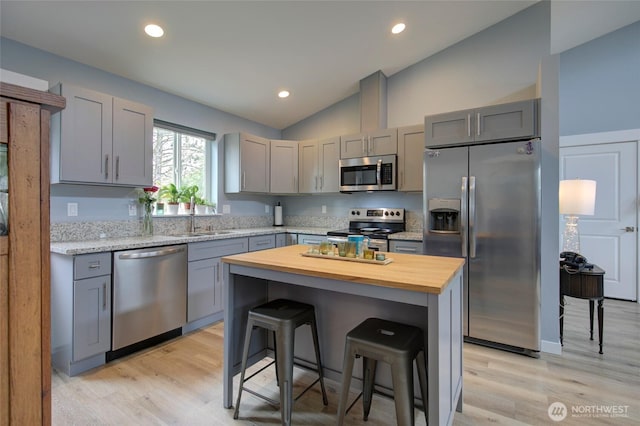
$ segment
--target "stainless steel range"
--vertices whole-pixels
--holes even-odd
[[[402,208],[354,208],[349,211],[349,229],[331,231],[327,232],[328,240],[334,242],[347,241],[348,235],[363,235],[368,237],[368,245],[370,249],[387,252],[388,250],[388,236],[393,233],[405,231],[405,210]]]

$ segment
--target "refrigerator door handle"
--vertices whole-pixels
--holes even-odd
[[[461,246],[461,253],[462,257],[467,258],[467,248],[468,242],[467,237],[466,220],[468,212],[467,183],[467,177],[463,175],[461,186],[461,217],[460,224]]]
[[[475,215],[476,209],[476,177],[472,175],[469,179],[469,241],[470,239],[469,250],[470,258],[476,258],[476,219]]]

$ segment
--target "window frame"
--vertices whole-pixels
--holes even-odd
[[[186,135],[205,139],[204,159],[205,165],[205,169],[203,174],[204,184],[204,188],[199,188],[203,196],[206,200],[217,204],[217,179],[214,180],[213,168],[217,166],[217,151],[215,148],[217,145],[217,134],[192,128],[185,126],[157,119],[154,119],[153,124],[154,133],[156,128],[171,131],[175,133],[173,153],[173,181],[179,189],[181,185],[182,173],[182,152],[181,135]]]

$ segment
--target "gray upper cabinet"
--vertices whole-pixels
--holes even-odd
[[[539,132],[537,117],[538,113],[538,99],[529,100],[453,112],[428,116],[425,117],[425,143],[427,147],[468,144],[469,143],[496,140],[519,139],[538,136]]]
[[[90,90],[66,84],[56,85],[51,91],[67,98],[67,108],[52,117],[51,126],[52,183],[77,183],[131,186],[150,186],[152,181],[153,110],[151,107]]]
[[[230,193],[251,192],[264,193],[268,193],[270,189],[270,140],[245,133],[225,134],[225,192]]]
[[[326,193],[339,192],[338,170],[340,150],[340,137],[333,137],[324,139],[303,141],[299,142],[299,193]]]
[[[398,191],[423,191],[423,169],[424,135],[424,125],[415,125],[398,128]]]
[[[371,156],[388,155],[397,154],[398,149],[397,142],[397,128],[386,129],[365,133],[360,133],[352,135],[342,136],[340,139],[341,148],[340,153],[340,159],[357,158]]]
[[[298,193],[298,142],[285,140],[270,140],[270,193],[287,194]]]

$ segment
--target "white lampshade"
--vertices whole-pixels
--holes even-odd
[[[590,180],[575,179],[573,180],[564,180],[560,181],[559,194],[559,210],[560,214],[571,215],[594,215],[596,191],[596,181]]]

